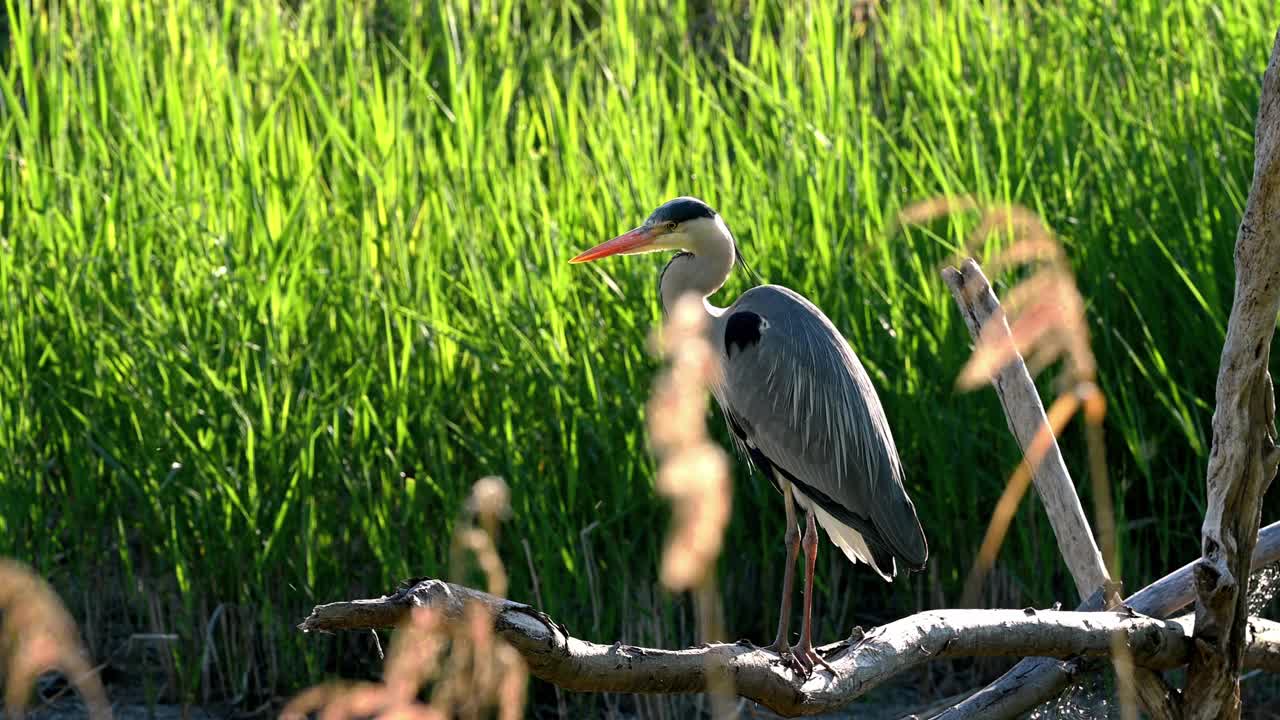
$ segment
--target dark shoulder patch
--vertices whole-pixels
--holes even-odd
[[[734,313],[727,319],[724,338],[726,356],[732,358],[735,350],[741,351],[753,346],[760,341],[763,319],[758,314],[748,311],[739,311]]]

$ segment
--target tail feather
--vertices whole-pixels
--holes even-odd
[[[817,522],[827,533],[832,542],[853,562],[862,562],[868,565],[887,582],[892,582],[897,572],[896,563],[892,554],[883,550],[876,552],[868,543],[861,533],[838,520],[796,489],[796,499],[801,506],[815,513]]]

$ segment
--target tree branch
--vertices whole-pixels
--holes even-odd
[[[1029,658],[1020,662],[993,683],[964,701],[936,716],[934,720],[971,720],[979,718],[1004,718],[1015,717],[1058,695],[1082,673],[1091,670],[1090,663],[1079,659],[1063,661],[1041,658]],[[1183,566],[1125,599],[1124,605],[1140,613],[1154,617],[1167,617],[1183,609],[1195,601],[1194,572],[1197,561]],[[1253,557],[1253,572],[1280,560],[1280,521],[1262,529]],[[1092,607],[1101,607],[1097,596]],[[1085,603],[1080,609],[1089,609],[1091,604]]]
[[[924,612],[875,629],[865,635],[821,648],[839,676],[821,672],[806,679],[798,676],[772,652],[746,644],[713,644],[677,651],[638,647],[622,644],[602,645],[571,637],[565,627],[530,606],[438,580],[420,579],[408,582],[388,597],[318,605],[298,627],[305,631],[330,631],[393,627],[404,620],[414,606],[439,607],[447,617],[460,622],[467,602],[480,602],[493,612],[496,632],[524,657],[533,675],[566,689],[597,692],[688,693],[705,691],[710,675],[724,673],[733,681],[736,692],[784,715],[814,714],[844,706],[895,675],[936,658],[955,657],[1044,655],[1063,658],[1079,656],[1098,657],[1111,653],[1113,634],[1123,634],[1138,666],[1170,669],[1186,662],[1190,649],[1189,621],[1164,620],[1128,613],[1015,610],[953,610]],[[1256,619],[1246,661],[1254,666],[1280,671],[1280,624]]]
[[[1255,159],[1253,180],[1235,245],[1236,286],[1218,375],[1213,423],[1213,443],[1207,470],[1207,509],[1202,529],[1202,557],[1195,566],[1197,600],[1194,655],[1190,664],[1186,694],[1188,710],[1194,718],[1237,718],[1240,712],[1239,679],[1245,652],[1249,563],[1261,518],[1262,495],[1276,473],[1275,399],[1268,370],[1270,349],[1280,304],[1280,37],[1277,33],[1263,79],[1255,133]]]
[[[1081,600],[1085,600],[1100,588],[1110,585],[1110,578],[1056,441],[1050,445],[1039,463],[1032,470],[1032,481],[1047,513],[1061,552],[1074,580]],[[1039,429],[1048,423],[1040,396],[1021,356],[1015,355],[1015,359],[997,373],[992,382],[1005,413],[1009,428],[1025,455]],[[975,341],[988,321],[995,317],[1008,333],[1002,310],[989,282],[975,261],[967,258],[960,269],[944,268],[942,274]]]
[[[1111,593],[1112,581],[1095,540],[1056,440],[1050,435],[1047,449],[1040,461],[1031,468],[1032,480],[1051,522],[1059,547],[1083,601],[1098,592]],[[1024,455],[1029,456],[1037,433],[1048,424],[1044,407],[1032,377],[1020,355],[1014,352],[1014,359],[992,378],[992,384],[1003,407],[1008,425]],[[970,257],[958,268],[944,268],[942,274],[975,342],[980,340],[984,328],[994,322],[1006,336],[1010,332],[1003,311],[988,280],[977,263]],[[1174,720],[1178,714],[1172,703],[1169,688],[1160,676],[1144,668],[1137,668],[1132,676],[1135,697],[1153,720]],[[1100,601],[1095,609],[1106,608],[1115,597],[1099,595]]]

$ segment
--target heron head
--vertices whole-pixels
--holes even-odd
[[[570,260],[571,263],[583,263],[615,255],[630,255],[669,250],[686,250],[695,254],[708,242],[732,240],[724,223],[717,212],[700,199],[686,196],[667,201],[655,210],[642,225],[582,253]]]

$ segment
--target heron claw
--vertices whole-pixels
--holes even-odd
[[[800,669],[806,678],[812,675],[819,664],[835,676],[839,676],[832,665],[825,660],[813,647],[802,642],[800,646],[793,648],[791,652],[794,664]]]
[[[787,666],[794,670],[800,669],[796,662],[790,645],[784,639],[780,638],[773,643],[760,649],[772,652],[778,655],[777,663]]]
[[[783,642],[776,642],[762,649],[776,653],[779,657],[776,662],[790,669],[802,677],[807,678],[812,675],[814,669],[817,665],[821,665],[835,675],[835,671],[830,664],[826,661],[811,647],[806,651],[800,646],[791,646]]]

